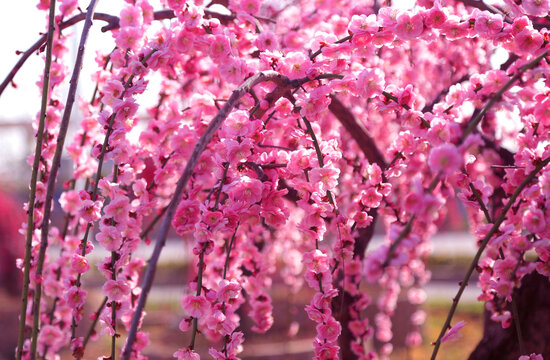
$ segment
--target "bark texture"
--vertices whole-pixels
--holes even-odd
[[[500,324],[490,320],[490,314],[486,311],[484,315],[484,328],[483,337],[470,356],[468,360],[517,360],[520,355],[528,355],[533,353],[542,354],[545,359],[550,358],[550,280],[536,272],[523,277],[521,288],[514,293],[514,297],[517,303],[522,335],[526,354],[520,354],[519,346],[516,331],[514,324],[506,329],[502,328]],[[510,306],[508,311],[512,312]]]

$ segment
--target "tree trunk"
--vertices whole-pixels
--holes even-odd
[[[514,298],[517,304],[525,354],[520,354],[518,339],[514,323],[505,330],[500,324],[490,319],[490,315],[486,310],[484,316],[484,328],[483,337],[470,356],[468,360],[517,360],[520,355],[528,355],[532,353],[542,354],[545,359],[550,358],[550,280],[535,271],[523,278],[521,287],[514,292]],[[512,313],[511,305],[507,309]]]

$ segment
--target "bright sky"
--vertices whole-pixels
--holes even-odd
[[[12,1],[0,7],[0,25],[3,34],[15,34],[11,36],[2,36],[0,41],[3,51],[0,60],[0,78],[3,80],[21,56],[16,51],[25,51],[40,37],[40,33],[46,29],[47,13],[36,9],[36,1]],[[27,122],[37,114],[40,108],[40,90],[36,84],[42,73],[44,64],[42,55],[33,54],[25,63],[13,80],[17,85],[17,89],[9,86],[0,97],[0,122],[10,121],[22,121]],[[114,47],[110,33],[101,33],[100,29],[102,22],[98,20],[91,30],[88,49],[85,55],[85,62],[80,79],[79,92],[87,94],[92,92],[88,88],[94,86],[90,79],[90,73],[85,70],[89,68],[86,64],[92,62],[95,56],[95,49],[101,48],[105,49]],[[75,52],[80,36],[82,22],[71,28],[64,31],[65,34],[74,34],[70,39],[68,44],[71,49],[66,58],[70,60],[68,65],[71,71],[74,62]],[[120,6],[124,2],[99,1],[96,11],[118,14]],[[62,100],[65,101],[65,93]]]
[[[2,54],[0,58],[0,82],[9,73],[20,57],[15,51],[25,51],[40,37],[40,33],[45,31],[47,22],[47,12],[39,11],[36,7],[37,1],[4,1],[0,6],[0,28],[3,35],[0,39]],[[40,79],[44,66],[43,55],[32,54],[14,78],[17,88],[8,86],[0,98],[0,124],[18,122],[29,124],[40,110],[41,91],[35,83]],[[32,140],[22,128],[9,127],[3,128],[0,134],[0,141],[2,148],[0,155],[0,183],[16,181],[26,173],[22,161],[34,148]],[[88,50],[85,55],[85,62],[79,84],[79,92],[89,96],[94,86],[86,69],[90,67],[85,65],[94,61],[95,49],[112,49],[114,44],[110,33],[101,34],[100,27],[103,22],[97,21],[90,34]],[[83,22],[69,29],[65,30],[64,34],[74,33],[67,45],[71,49],[66,58],[68,67],[72,71],[75,55],[75,49],[78,43]],[[118,14],[121,6],[125,2],[99,1],[97,11]],[[62,101],[66,102],[66,85],[63,92]]]

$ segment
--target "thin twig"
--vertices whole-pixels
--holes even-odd
[[[466,274],[455,297],[453,298],[453,302],[448,314],[447,318],[435,343],[432,355],[430,360],[435,360],[438,351],[441,344],[441,339],[447,331],[457,307],[461,296],[464,291],[475,268],[485,248],[502,223],[506,218],[507,213],[523,190],[548,163],[550,163],[550,156],[540,162],[533,171],[530,172],[510,197],[503,209],[500,215],[484,238]]]
[[[24,333],[26,322],[26,315],[28,303],[28,293],[30,281],[30,265],[32,250],[32,239],[34,231],[34,211],[35,207],[36,191],[44,133],[45,121],[48,99],[50,72],[52,60],[52,49],[55,21],[55,0],[51,0],[50,7],[47,43],[45,64],[43,80],[41,109],[37,135],[30,186],[30,197],[27,210],[28,214],[25,251],[24,268],[24,279],[21,300],[21,306],[17,348],[16,359],[21,360],[24,340]]]
[[[197,287],[196,296],[200,296],[202,288],[202,279],[204,263],[204,254],[207,244],[205,243],[199,255],[198,273],[197,278]],[[198,328],[198,318],[193,318],[192,330],[192,334],[190,343],[189,348],[194,350],[195,341]]]
[[[102,302],[99,307],[94,314],[94,316],[91,324],[83,340],[82,350],[83,352],[92,335],[95,331],[95,327],[99,319],[100,315],[108,300],[109,299],[105,296]],[[78,357],[79,360],[82,357]]]
[[[94,183],[94,187],[92,191],[91,200],[96,202],[104,159],[110,136],[113,130],[114,121],[117,114],[113,113],[109,118],[109,122],[100,154]],[[86,227],[85,232],[80,244],[81,250],[81,256],[85,256],[87,247],[88,237],[93,223],[89,222]],[[129,86],[132,82],[135,76],[134,74],[131,74],[123,86],[124,90],[118,99],[123,99]],[[153,49],[141,60],[142,64],[146,64],[147,61],[158,49]],[[73,317],[72,324],[72,338],[76,337],[76,322]],[[82,274],[78,273],[76,280],[76,286],[80,288]]]
[[[462,143],[470,133],[474,130],[490,108],[498,101],[499,101],[503,95],[525,71],[534,67],[543,59],[548,55],[548,51],[546,51],[525,65],[518,69],[517,73],[513,76],[492,96],[490,100],[476,116],[468,124],[461,138]]]
[[[74,67],[70,82],[66,104],[59,129],[56,148],[48,180],[41,231],[41,240],[38,261],[37,259],[36,275],[39,279],[42,275],[44,260],[48,243],[49,225],[51,210],[57,175],[61,160],[61,156],[68,127],[73,104],[75,100],[77,87],[84,56],[85,46],[92,23],[92,17],[98,0],[91,0],[89,6],[82,32]],[[41,283],[37,283],[36,285],[33,303],[33,326],[31,340],[31,360],[36,358],[37,339],[40,325],[40,308],[42,287]]]

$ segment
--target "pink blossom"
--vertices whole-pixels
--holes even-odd
[[[108,297],[110,301],[120,301],[129,295],[131,290],[125,281],[121,280],[108,280],[103,286],[102,290],[104,295]]]
[[[441,172],[446,175],[451,174],[459,169],[462,164],[462,158],[458,150],[454,145],[448,144],[444,144],[439,146],[432,149],[428,158],[428,164],[433,172]]]
[[[338,177],[341,171],[337,168],[328,166],[321,168],[314,168],[310,173],[310,181],[319,185],[321,190],[325,191],[334,189],[338,184]]]
[[[185,3],[185,8],[183,12],[178,14],[178,18],[184,25],[188,30],[195,30],[201,23],[203,19],[204,13],[202,7],[196,5],[191,2],[187,1]]]
[[[425,302],[427,298],[427,296],[426,291],[420,288],[410,288],[407,294],[409,300],[411,304],[421,304]]]
[[[382,71],[377,68],[372,69],[366,69],[362,71],[359,75],[357,79],[357,88],[359,95],[360,95],[366,98],[371,98],[381,94],[384,86],[384,75]]]
[[[72,258],[71,259],[71,268],[76,272],[80,274],[83,273],[87,272],[89,270],[90,266],[87,259],[84,257],[78,254],[73,254]]]
[[[310,68],[312,64],[308,56],[307,56],[301,52],[290,52],[282,61],[281,66],[281,70],[291,79],[302,78],[306,76],[306,71]]]
[[[61,329],[57,326],[47,324],[43,325],[40,331],[38,339],[38,343],[43,352],[46,347],[56,350],[59,345],[63,343],[65,337]]]
[[[229,354],[237,354],[241,352],[242,352],[242,345],[241,345],[244,341],[244,334],[239,331],[235,331],[237,332],[233,332],[230,336],[230,340],[227,344],[227,350]]]
[[[67,213],[75,214],[81,207],[82,202],[77,191],[71,190],[73,191],[68,191],[63,193],[60,197],[59,202],[63,210]]]
[[[367,16],[367,15],[362,14],[360,15],[353,15],[350,21],[348,28],[349,33],[353,34],[353,40],[357,45],[357,42],[363,43],[370,40],[371,36],[377,32],[380,26],[377,20],[376,15],[372,14]]]
[[[208,301],[202,296],[197,296],[189,295],[184,298],[182,304],[184,310],[191,316],[195,318],[201,318],[206,315],[210,307]]]
[[[317,308],[318,309],[324,309],[322,310],[328,309],[331,307],[331,303],[336,296],[338,296],[338,290],[333,288],[331,289],[324,289],[323,292],[319,292],[314,295],[312,301],[311,299],[311,304]]]
[[[251,204],[259,202],[262,198],[262,183],[259,179],[250,178],[247,176],[243,176],[235,182],[231,188],[230,192],[230,196],[237,201],[241,201],[247,204]]]
[[[408,40],[413,39],[417,37],[423,32],[424,28],[423,20],[421,15],[417,13],[412,15],[407,12],[403,12],[398,15],[396,19],[395,32],[398,37],[404,40]]]
[[[513,271],[516,265],[517,261],[511,258],[506,258],[504,259],[500,259],[496,260],[493,267],[494,275],[502,279],[511,279]]]
[[[172,10],[177,11],[182,11],[186,3],[186,1],[184,0],[167,0],[167,4]]]
[[[173,355],[173,357],[177,358],[177,360],[200,360],[200,357],[198,353],[189,348],[179,348]]]
[[[316,355],[315,359],[337,359],[338,357],[339,347],[332,343],[326,343],[322,341],[315,340],[314,342],[314,346],[315,354]]]
[[[438,1],[425,15],[424,24],[429,28],[435,28],[437,29],[442,27],[446,20],[447,16],[445,12],[441,9]]]
[[[318,249],[303,254],[302,263],[306,265],[307,269],[311,270],[317,273],[327,271],[329,268],[329,260],[327,255],[320,250]]]
[[[232,51],[230,42],[230,38],[225,35],[220,34],[213,37],[211,41],[210,50],[210,57],[214,60],[212,61],[221,62],[225,61],[228,57],[232,55]]]
[[[272,327],[274,319],[272,314],[273,308],[271,303],[271,299],[266,295],[262,294],[257,297],[256,300],[251,303],[252,309],[248,314],[256,323],[252,328],[252,330],[260,333],[264,333]]]
[[[206,321],[206,326],[211,330],[219,334],[227,335],[232,333],[236,328],[238,326],[227,317],[225,315],[222,311],[214,310],[208,317]]]
[[[290,160],[287,166],[288,170],[295,174],[303,174],[303,171],[313,167],[314,165],[314,161],[313,159],[315,150],[311,149],[302,149],[297,150],[290,153]]]
[[[533,353],[529,355],[523,355],[518,358],[518,360],[544,360],[543,356],[541,354],[537,354]]]
[[[316,328],[318,337],[321,341],[325,341],[330,343],[335,342],[338,338],[340,334],[342,329],[340,323],[331,317],[324,323],[318,324]]]
[[[248,141],[238,142],[234,140],[224,140],[223,145],[227,154],[226,158],[228,162],[234,163],[238,163],[246,160],[251,153],[251,143]]]
[[[227,118],[223,125],[223,129],[227,137],[231,138],[235,138],[237,136],[245,136],[247,137],[252,135],[254,131],[258,130],[261,125],[258,120],[255,121],[251,120],[249,115],[246,111],[238,110],[232,112]]]
[[[332,90],[327,86],[321,86],[316,88],[307,94],[307,96],[301,97],[297,103],[298,106],[300,106],[300,114],[305,117],[312,119],[316,119],[316,116],[321,112],[327,109],[331,101],[328,96]]]
[[[96,239],[106,250],[111,251],[115,251],[119,250],[119,249],[122,244],[122,240],[123,240],[122,236],[120,232],[116,227],[112,226],[102,226],[100,232],[96,235]]]
[[[520,17],[516,17],[513,22],[512,25],[511,31],[514,36],[518,34],[527,27],[530,27],[531,23],[528,17],[526,16],[522,16]]]
[[[395,26],[397,17],[400,14],[398,9],[394,7],[383,7],[379,10],[378,17],[379,21],[381,22],[381,26],[384,27],[391,27]]]
[[[522,7],[528,15],[535,16],[543,17],[547,15],[550,11],[550,0],[524,0],[520,3]]]
[[[217,294],[219,301],[223,302],[227,302],[238,297],[241,289],[241,287],[236,281],[232,281],[222,280],[219,285],[219,290]]]
[[[363,228],[368,226],[372,223],[373,219],[373,217],[369,215],[368,214],[367,212],[363,211],[359,211],[353,216],[353,220],[355,221],[357,227],[359,228]]]
[[[186,232],[194,229],[195,225],[199,218],[199,203],[195,200],[181,200],[180,203],[172,220],[172,226],[174,226],[178,234],[182,235]]]
[[[138,27],[142,25],[143,19],[142,13],[140,7],[130,6],[126,6],[121,10],[120,15],[120,24],[121,28],[130,26],[133,27]]]
[[[125,196],[119,196],[111,200],[109,204],[105,206],[104,210],[105,216],[109,218],[113,218],[117,223],[126,223],[127,221],[128,213],[130,209],[129,199]]]
[[[119,48],[124,49],[128,49],[137,50],[142,44],[142,30],[137,27],[125,27],[120,29],[118,34],[116,37],[116,44]]]
[[[523,223],[527,230],[534,234],[539,233],[545,230],[546,226],[545,216],[542,210],[535,208],[529,208],[524,214],[523,219]]]
[[[527,54],[528,53],[532,53],[541,48],[544,42],[543,36],[537,31],[529,28],[525,28],[514,37],[515,41],[516,47],[519,52]]]
[[[186,332],[191,326],[193,319],[192,317],[185,317],[187,318],[183,318],[179,324],[179,328],[182,332]]]
[[[79,212],[79,214],[85,221],[89,222],[93,222],[98,220],[101,216],[100,212],[101,208],[101,206],[99,202],[98,201],[94,202],[90,200],[84,200],[82,203],[81,208]]]
[[[240,8],[244,11],[249,14],[254,15],[258,13],[260,9],[261,3],[259,0],[240,0]]]
[[[324,322],[330,315],[330,309],[328,313],[328,315],[324,310],[323,312],[318,309],[314,306],[310,305],[306,305],[305,310],[310,320],[320,323]]]
[[[320,272],[306,271],[304,277],[305,280],[308,286],[316,290],[321,290],[321,288],[324,290],[328,289],[332,283],[332,277],[328,271]]]
[[[135,102],[135,98],[128,98],[123,100],[115,99],[113,103],[113,112],[116,113],[115,120],[119,122],[124,122],[128,119],[133,117],[137,113],[138,106]]]
[[[381,202],[383,198],[383,195],[378,192],[375,187],[371,187],[367,189],[367,191],[362,194],[361,200],[360,200],[363,205],[369,208],[375,208],[379,207]]]
[[[220,65],[220,73],[223,79],[230,83],[235,84],[240,84],[243,80],[248,74],[248,69],[246,61],[239,59],[232,58]]]
[[[450,342],[452,342],[458,340],[462,335],[458,332],[465,326],[466,322],[464,321],[460,321],[457,323],[449,329],[441,339],[441,343]]]
[[[87,296],[87,292],[78,287],[74,286],[71,286],[67,292],[65,296],[67,303],[71,308],[75,308],[83,306],[85,302]]]
[[[456,15],[451,15],[444,24],[441,30],[448,40],[456,40],[467,36],[469,29],[469,22],[466,21],[462,22]]]
[[[176,50],[183,54],[188,53],[193,49],[194,43],[194,39],[195,35],[184,27],[183,27],[178,30],[175,30],[176,32],[174,40]]]
[[[475,19],[474,29],[480,36],[491,38],[495,37],[498,33],[502,31],[503,25],[503,21],[502,16],[484,11],[479,13]]]
[[[256,45],[260,51],[271,50],[273,50],[277,48],[278,44],[277,38],[276,38],[275,34],[271,31],[264,31],[257,37],[256,41]]]

